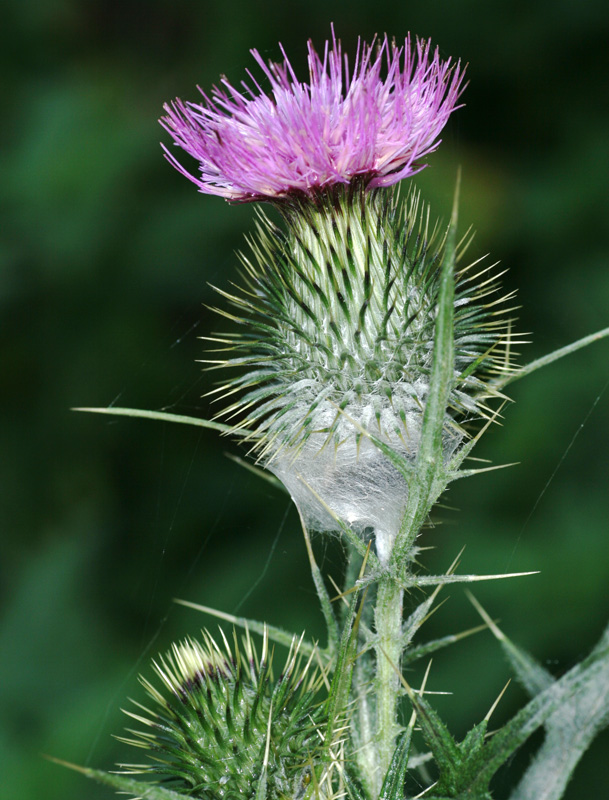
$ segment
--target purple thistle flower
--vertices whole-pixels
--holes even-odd
[[[248,70],[252,86],[242,81],[242,92],[222,78],[223,88],[214,87],[210,97],[202,91],[202,104],[178,101],[163,106],[168,114],[159,121],[180,147],[200,162],[200,175],[191,175],[163,145],[168,160],[205,193],[216,194],[234,202],[280,198],[293,193],[312,194],[317,190],[361,178],[371,188],[391,185],[425,168],[421,160],[440,145],[439,135],[462,92],[464,69],[440,58],[437,47],[432,53],[430,43],[417,39],[414,51],[408,35],[402,48],[384,37],[375,54],[373,45],[359,42],[352,74],[339,42],[333,34],[332,43],[326,42],[322,59],[308,42],[309,83],[300,83],[282,47],[284,62],[266,64],[257,50],[250,51],[271,87],[268,95]]]

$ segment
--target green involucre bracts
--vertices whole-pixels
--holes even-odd
[[[213,364],[237,370],[217,392],[232,401],[220,416],[252,432],[248,437],[259,460],[279,477],[291,493],[309,527],[326,531],[339,529],[338,519],[360,533],[374,528],[378,556],[385,561],[408,496],[404,478],[377,446],[376,438],[411,463],[416,459],[429,384],[439,287],[439,268],[444,256],[445,234],[413,190],[402,203],[396,190],[372,190],[358,183],[278,205],[286,224],[285,234],[260,212],[256,235],[250,240],[251,256],[243,255],[244,287],[228,295],[235,312],[219,311],[238,325],[238,331],[217,336],[223,355]],[[494,265],[477,262],[459,267],[455,276],[454,343],[454,373],[442,440],[446,461],[467,437],[468,422],[487,415],[486,400],[495,394],[488,379],[511,368],[509,354],[510,324],[505,296],[501,295]],[[468,237],[461,242],[458,256],[462,256]]]
[[[324,709],[319,700],[320,676],[311,659],[305,662],[300,655],[296,639],[280,676],[273,678],[272,661],[266,637],[259,657],[248,635],[231,649],[225,638],[221,648],[205,630],[201,641],[189,639],[176,645],[153,665],[161,685],[160,689],[146,679],[140,679],[154,704],[153,710],[137,705],[144,713],[126,712],[144,726],[145,730],[130,731],[135,737],[123,740],[150,752],[151,762],[144,765],[127,765],[128,772],[143,773],[163,782],[164,786],[192,798],[215,800],[256,796],[259,784],[263,779],[267,799],[302,796],[310,782],[313,769],[318,765],[322,741],[319,730],[324,721]]]

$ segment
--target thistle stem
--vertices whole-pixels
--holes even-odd
[[[376,739],[378,758],[375,782],[379,792],[395,749],[396,739],[400,729],[397,720],[397,709],[400,685],[401,633],[403,601],[403,589],[388,575],[379,581],[375,617],[377,637],[376,652],[377,673],[376,678],[377,708],[377,718]]]

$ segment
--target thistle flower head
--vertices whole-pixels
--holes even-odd
[[[153,664],[161,689],[144,679],[140,679],[154,705],[152,710],[138,704],[138,713],[126,712],[147,730],[130,731],[135,737],[122,740],[151,752],[152,763],[141,765],[123,765],[126,772],[148,775],[179,794],[209,800],[240,797],[254,799],[261,779],[266,785],[265,798],[301,797],[311,780],[311,771],[319,763],[323,707],[318,701],[320,678],[310,659],[305,663],[299,653],[298,641],[294,641],[281,676],[275,680],[272,671],[272,660],[266,636],[260,656],[247,635],[241,647],[231,648],[225,638],[221,648],[205,630],[202,641],[189,639],[173,646],[172,651]]]
[[[334,35],[320,58],[310,41],[308,45],[309,83],[300,82],[284,52],[284,62],[266,64],[256,49],[251,51],[270,89],[268,95],[252,74],[239,90],[223,78],[221,88],[216,87],[200,104],[178,100],[164,108],[168,114],[160,121],[178,145],[199,162],[200,175],[194,176],[165,148],[167,159],[205,193],[216,194],[233,201],[276,199],[295,193],[311,194],[336,184],[347,184],[361,177],[370,188],[390,185],[423,169],[422,159],[438,147],[440,133],[457,103],[463,84],[463,68],[439,57],[438,49],[432,50],[430,43],[417,39],[413,48],[409,35],[401,48],[384,36],[379,45],[359,43],[352,71]]]
[[[240,373],[217,391],[233,401],[224,412],[237,429],[245,428],[259,458],[287,486],[309,527],[319,530],[341,530],[340,521],[361,533],[374,528],[378,556],[386,560],[408,498],[408,483],[378,442],[412,465],[417,457],[430,382],[439,290],[439,268],[444,258],[445,237],[413,191],[405,204],[398,201],[397,192],[349,186],[311,201],[294,202],[286,216],[287,234],[283,234],[261,213],[257,235],[251,243],[254,257],[243,257],[246,285],[242,291],[228,296],[238,313],[226,315],[243,329],[217,338],[232,355],[215,363],[238,368]],[[509,320],[499,312],[504,308],[492,266],[476,263],[457,267],[454,308],[454,375],[444,422],[443,453],[446,462],[467,436],[463,424],[487,414],[485,400],[493,393],[489,378],[509,367]]]

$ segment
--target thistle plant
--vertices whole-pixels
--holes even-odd
[[[324,647],[256,621],[220,616],[246,629],[242,645],[219,647],[207,632],[201,642],[189,639],[155,662],[156,682],[142,680],[154,708],[128,712],[145,728],[129,735],[129,743],[150,752],[150,761],[116,775],[85,769],[88,775],[137,796],[169,800],[180,798],[285,798],[350,796],[351,800],[398,800],[413,796],[408,776],[416,773],[424,798],[491,798],[493,775],[537,728],[544,725],[547,739],[512,795],[513,800],[561,797],[574,766],[596,733],[609,723],[609,641],[607,633],[587,659],[557,680],[505,637],[474,599],[485,625],[494,633],[532,699],[512,720],[489,737],[487,716],[458,743],[426,698],[425,686],[410,687],[403,668],[457,640],[456,635],[421,643],[419,633],[445,584],[515,576],[457,574],[458,560],[441,576],[421,573],[419,535],[436,503],[451,482],[483,471],[466,465],[474,447],[502,411],[509,383],[609,333],[607,329],[521,368],[514,363],[513,292],[502,289],[496,265],[466,258],[471,234],[458,235],[458,184],[450,223],[443,227],[409,181],[439,144],[441,131],[460,103],[465,70],[422,41],[360,43],[351,66],[334,36],[320,55],[308,44],[309,81],[300,82],[288,60],[266,64],[257,51],[251,52],[270,91],[252,73],[239,90],[225,80],[199,103],[174,101],[161,121],[176,145],[200,163],[195,175],[165,146],[166,158],[204,192],[235,202],[269,203],[273,217],[257,207],[256,228],[241,256],[241,275],[232,286],[217,287],[226,330],[209,338],[208,366],[224,376],[213,393],[218,412],[214,421],[126,409],[94,409],[108,413],[161,418],[214,428],[238,438],[255,464],[272,473],[292,496],[301,518],[313,579],[328,629]],[[315,560],[310,534],[338,536],[345,547],[344,585],[335,604]],[[272,676],[269,640],[291,648],[280,678]],[[263,634],[261,656],[252,643],[251,633]]]

